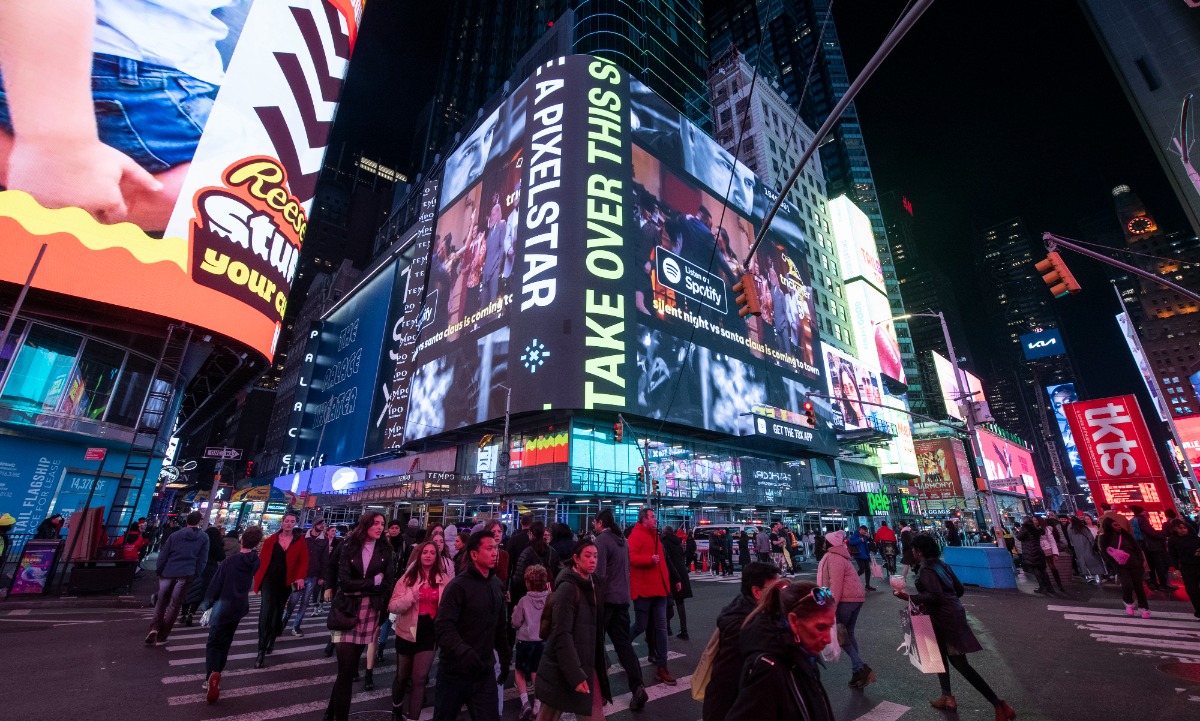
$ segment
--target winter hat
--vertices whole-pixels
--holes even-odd
[[[409,528],[417,528],[420,524],[417,518],[414,517],[409,520],[407,524]]]
[[[15,517],[8,513],[4,513],[0,518],[0,527],[10,527],[15,525],[16,521]]]
[[[844,531],[835,531],[825,535],[825,538],[830,545],[834,547],[839,547],[844,545]]]

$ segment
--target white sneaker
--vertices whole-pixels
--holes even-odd
[[[1141,616],[1142,619],[1150,619],[1151,617],[1150,611],[1147,609],[1142,609]]]

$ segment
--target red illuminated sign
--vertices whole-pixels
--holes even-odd
[[[1175,507],[1149,432],[1134,395],[1126,395],[1067,404],[1063,408],[1075,439],[1084,471],[1096,503],[1108,503],[1123,512],[1130,503],[1145,508],[1155,527],[1162,527],[1164,509]]]
[[[902,204],[904,208],[909,214],[910,216],[914,216],[913,206],[910,200],[906,197],[902,197]]]

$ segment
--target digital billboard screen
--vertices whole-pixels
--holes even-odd
[[[448,156],[440,187],[419,324],[411,327],[413,354],[405,417],[391,420],[382,445],[395,445],[502,416],[511,391],[511,413],[558,408],[626,410],[648,417],[737,434],[742,415],[758,404],[800,412],[806,392],[823,389],[814,296],[805,261],[806,243],[797,209],[785,204],[751,260],[764,313],[748,322],[737,315],[731,286],[774,195],[751,172],[650,91],[606,60],[574,55],[547,63],[465,133],[467,140]]]
[[[1200,415],[1189,416],[1176,418],[1174,422],[1182,443],[1183,451],[1193,470],[1200,469]]]
[[[957,498],[964,498],[964,489],[971,488],[971,476],[962,442],[951,438],[921,439],[914,443],[919,472],[917,480],[913,481],[917,496],[924,500],[947,500]]]
[[[884,409],[879,407],[883,402],[882,384],[878,374],[858,359],[824,343],[822,349],[830,395],[835,399],[833,406],[835,417],[846,430],[853,430],[874,427],[873,419],[881,417]]]
[[[132,0],[95,3],[94,14],[72,40],[46,44],[38,57],[15,50],[0,55],[0,228],[5,254],[0,281],[24,284],[44,243],[46,249],[31,283],[36,288],[180,320],[224,335],[272,358],[307,228],[309,207],[364,3],[345,0],[162,2]],[[0,30],[0,47],[8,36],[42,36],[34,4],[18,2]]]
[[[1057,329],[1049,329],[1019,336],[1025,358],[1031,360],[1062,355],[1066,353],[1064,343],[1060,333]]]
[[[991,489],[1028,496],[1038,500],[1043,497],[1031,453],[1027,448],[981,428],[976,433],[982,455],[985,475]]]
[[[954,372],[954,366],[947,359],[936,352],[932,352],[935,369],[946,411],[948,415],[961,421],[965,420],[962,410],[962,405],[966,403],[966,399],[958,400],[961,396]],[[959,369],[963,379],[964,385],[971,400],[978,402],[986,401],[981,381],[978,377],[963,369]]]
[[[1047,386],[1045,388],[1070,465],[1073,476],[1081,480],[1085,478],[1082,462],[1073,434],[1064,409],[1067,404],[1076,402],[1078,397],[1073,383],[1066,383]]]

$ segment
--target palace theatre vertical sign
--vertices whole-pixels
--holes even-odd
[[[1175,506],[1148,429],[1134,396],[1127,395],[1066,404],[1064,410],[1077,444],[1083,468],[1096,504],[1109,503],[1117,510],[1127,514],[1127,505],[1138,505],[1144,508],[1156,528],[1161,528],[1165,519],[1164,511]]]

